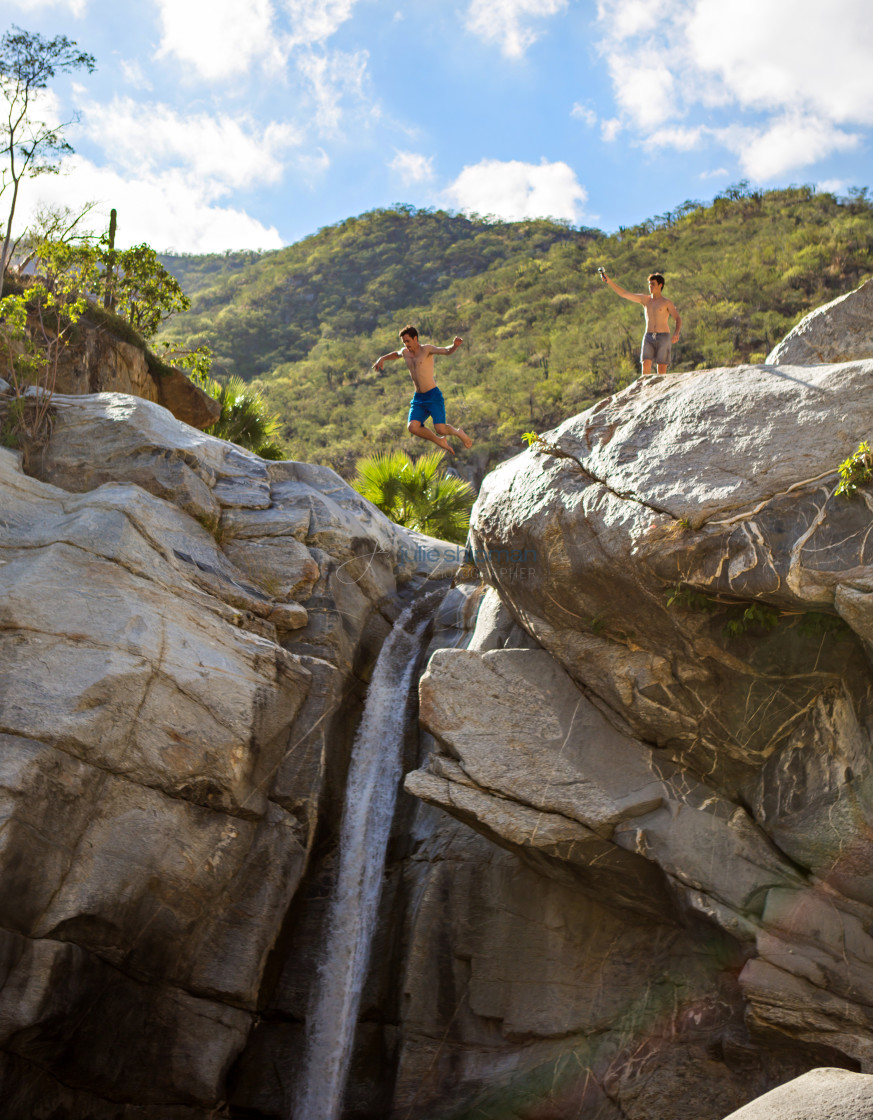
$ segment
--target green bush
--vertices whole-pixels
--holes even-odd
[[[414,460],[404,452],[398,451],[378,454],[359,460],[353,486],[366,498],[396,523],[453,543],[463,543],[466,539],[475,492],[467,482],[445,473],[445,460],[442,452],[434,450],[423,454]]]

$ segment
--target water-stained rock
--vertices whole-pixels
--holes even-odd
[[[405,534],[329,471],[273,463],[193,430],[150,401],[110,393],[58,398],[50,439],[33,460],[39,478],[23,475],[17,454],[0,450],[0,966],[0,1087],[8,1120],[44,1115],[199,1120],[223,1106],[229,1071],[251,1032],[268,965],[307,867],[325,807],[341,784],[361,688],[356,672],[375,619],[396,611],[406,587],[449,576],[460,562],[448,545]],[[317,642],[319,617],[341,619],[343,646]],[[357,604],[351,616],[330,596],[341,587]],[[314,611],[308,613],[315,584],[324,579]]]
[[[698,949],[715,930],[732,951],[708,965],[708,982],[728,990],[727,968],[737,980],[715,1014],[700,1017],[694,1037],[677,1035],[652,1076],[639,1077],[627,1054],[604,1061],[569,1044],[535,1075],[516,1076],[522,1059],[512,1040],[548,1035],[534,1010],[506,1019],[503,1007],[477,1015],[458,975],[441,981],[451,995],[424,1031],[410,1014],[398,1090],[415,1096],[418,1076],[447,1062],[425,1116],[439,1116],[451,1061],[465,1071],[464,1042],[451,1060],[437,1042],[494,1027],[489,1047],[505,1065],[463,1090],[478,1116],[503,1116],[498,1102],[518,1097],[557,1116],[598,1114],[663,1119],[680,1084],[688,1115],[719,1117],[754,1094],[736,1073],[753,1054],[758,1085],[770,1087],[817,1064],[873,1070],[871,844],[871,621],[873,501],[863,483],[851,500],[836,494],[838,466],[873,429],[873,361],[803,368],[743,367],[645,379],[566,423],[486,477],[474,512],[471,545],[488,587],[469,648],[436,651],[421,682],[421,717],[431,745],[421,768],[407,777],[407,790],[490,839],[545,881],[658,930],[681,930]],[[458,929],[432,936],[431,946],[457,945],[451,968],[471,959],[464,937],[519,904],[514,886],[484,899],[481,874],[455,919]],[[417,873],[419,891],[440,890],[445,826],[432,825],[417,849],[434,867]],[[602,1087],[610,1105],[586,1100],[578,1084],[567,1097],[556,1091],[564,1059]],[[424,956],[431,923],[418,898],[413,923]],[[419,992],[415,963],[407,973],[413,1004],[437,986],[432,979]],[[522,950],[500,973],[528,976],[528,954]],[[639,1019],[629,1030],[644,1054],[651,1043]],[[419,1033],[431,1040],[417,1059]],[[578,1027],[588,1046],[594,1028]]]

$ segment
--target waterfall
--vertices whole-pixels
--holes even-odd
[[[307,1022],[306,1055],[292,1116],[297,1120],[339,1120],[363,987],[367,974],[371,942],[378,913],[388,840],[402,771],[402,754],[409,689],[433,594],[404,610],[383,646],[372,674],[363,716],[355,738],[349,770],[340,836],[338,873],[327,921],[327,937],[318,977],[317,996]]]

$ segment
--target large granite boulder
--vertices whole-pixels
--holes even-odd
[[[721,992],[711,1012],[686,1033],[704,989],[680,980],[673,1045],[660,1049],[655,1078],[646,1026],[676,967],[639,949],[630,985],[641,997],[621,1054],[583,1051],[602,1028],[580,1019],[545,1025],[538,1009],[519,1010],[506,993],[489,1004],[472,997],[491,966],[470,950],[468,933],[500,921],[493,911],[519,913],[536,894],[532,884],[488,897],[481,878],[438,945],[466,964],[428,1022],[410,1011],[404,1022],[398,1099],[412,1100],[418,1081],[436,1067],[422,1116],[439,1116],[449,1096],[450,1041],[460,1068],[477,1071],[461,1094],[474,1116],[525,1116],[525,1109],[499,1111],[514,1086],[562,1118],[584,1105],[582,1084],[598,1085],[608,1100],[590,1104],[592,1116],[663,1119],[680,1087],[690,1115],[717,1119],[764,1090],[819,1064],[873,1072],[873,890],[873,743],[870,730],[873,566],[869,551],[873,504],[863,484],[854,498],[836,497],[837,467],[873,429],[873,361],[795,370],[752,366],[645,379],[561,426],[486,478],[473,514],[472,546],[490,591],[481,600],[481,622],[467,648],[436,651],[420,684],[421,718],[434,749],[406,782],[407,790],[499,846],[514,866],[539,875],[540,890],[571,890],[579,906],[604,907],[628,931],[639,925],[703,955],[722,937],[697,979]],[[535,975],[537,950],[517,931],[499,971],[506,984]],[[422,840],[420,891],[431,890],[446,839],[444,825]],[[498,1062],[463,1065],[463,1048],[486,1024]],[[434,914],[420,918],[417,901],[411,951],[424,957]],[[525,1067],[525,1050],[567,1032],[547,1061]],[[415,967],[408,968],[408,1007],[423,1006],[434,979],[419,990]],[[591,983],[583,948],[559,970]],[[563,1098],[547,1087],[559,1068],[576,1070]],[[643,1054],[648,1078],[635,1079],[634,1052]],[[541,900],[527,929],[553,912]],[[492,952],[509,935],[492,927]],[[601,956],[592,949],[589,965],[596,976]]]
[[[805,366],[873,358],[873,280],[868,280],[855,290],[807,314],[767,356],[767,363],[782,366]]]
[[[50,440],[33,462],[40,478],[24,475],[17,453],[0,449],[0,1081],[6,1118],[43,1116],[201,1120],[222,1106],[230,1070],[255,1023],[266,973],[345,767],[357,706],[378,641],[412,590],[457,568],[456,549],[399,530],[329,470],[291,463],[266,464],[257,457],[182,424],[160,407],[134,396],[58,396]]]
[[[868,1120],[873,1113],[873,1077],[844,1070],[823,1068],[811,1071],[773,1090],[731,1114],[724,1120]]]

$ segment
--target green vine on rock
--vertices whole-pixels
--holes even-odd
[[[717,601],[702,593],[695,590],[689,586],[678,583],[667,594],[667,607],[697,612],[702,611],[712,612],[718,607]]]
[[[780,612],[767,604],[756,602],[745,608],[739,617],[729,619],[723,628],[723,636],[728,637],[737,637],[756,627],[765,631],[769,631],[775,628],[780,623]]]
[[[788,620],[789,627],[796,619],[796,630],[803,638],[818,639],[826,637],[840,639],[851,633],[851,629],[845,621],[837,615],[813,611],[804,612],[782,611],[768,604],[757,601],[745,604],[726,600],[700,592],[686,584],[679,582],[666,592],[666,603],[669,608],[690,612],[713,612],[721,608],[728,617],[721,631],[724,638],[738,638],[750,631],[769,632],[777,628],[783,621]]]
[[[555,444],[549,441],[534,431],[530,431],[522,434],[522,438],[531,450],[559,458],[572,459],[578,462],[573,455],[565,451]]]
[[[713,612],[721,608],[729,615],[721,633],[726,638],[735,638],[741,636],[750,630],[757,629],[767,632],[775,628],[780,622],[780,611],[766,604],[758,602],[747,604],[724,601],[696,590],[688,585],[678,582],[667,594],[667,607],[692,612]]]
[[[841,480],[835,491],[835,496],[842,495],[850,499],[855,493],[859,485],[865,484],[873,480],[873,451],[867,441],[861,441],[856,452],[839,465],[838,470]]]

